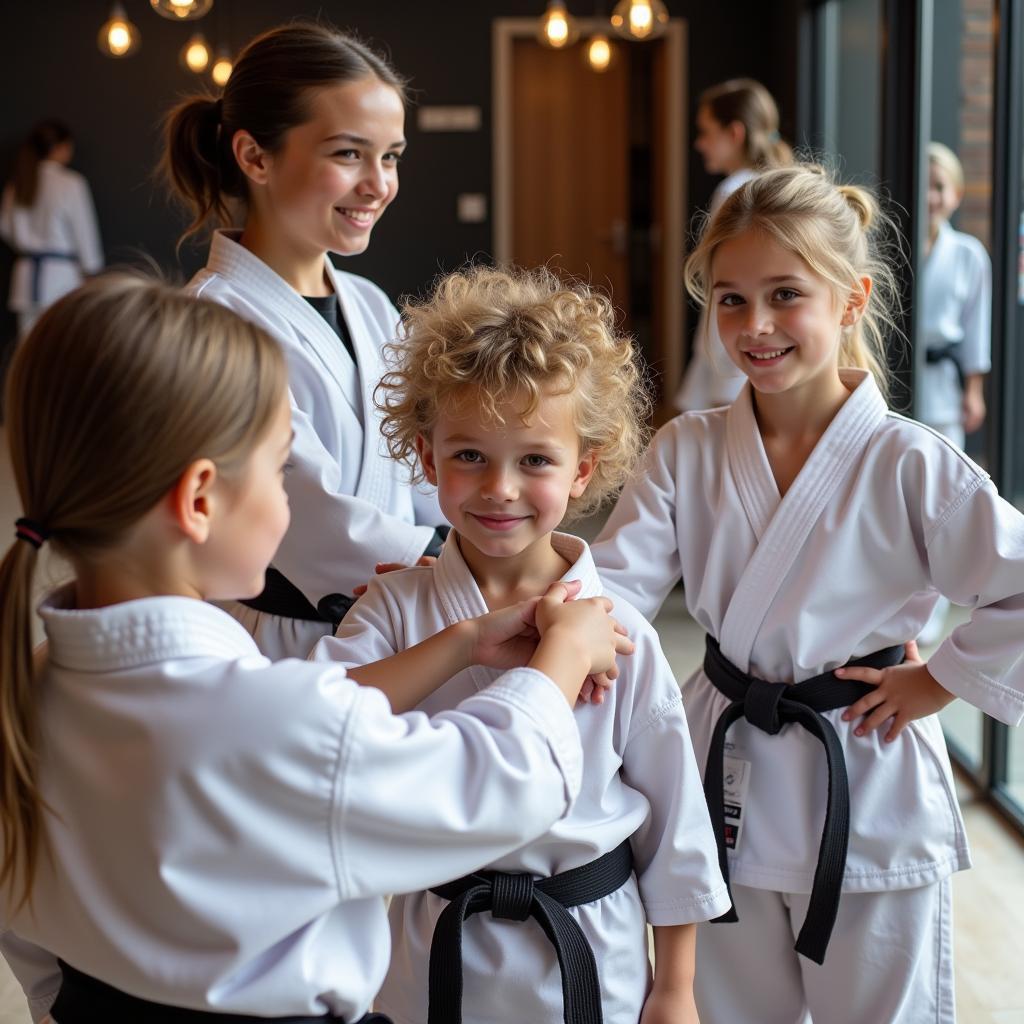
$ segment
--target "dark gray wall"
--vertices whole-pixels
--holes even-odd
[[[165,109],[197,86],[197,77],[179,67],[176,55],[193,28],[201,28],[212,43],[224,38],[236,50],[252,35],[291,17],[319,15],[388,49],[397,67],[411,78],[418,103],[480,105],[484,112],[483,130],[478,133],[419,135],[412,117],[408,126],[409,152],[403,163],[401,194],[376,231],[368,253],[345,262],[345,267],[371,277],[393,296],[423,288],[436,273],[490,248],[491,225],[461,225],[454,220],[455,197],[459,192],[490,192],[491,19],[498,16],[539,16],[545,0],[453,0],[403,3],[396,0],[217,0],[213,12],[194,26],[174,24],[153,14],[146,0],[125,0],[125,10],[142,32],[142,49],[133,57],[115,61],[100,54],[95,39],[109,8],[107,0],[85,3],[68,0],[35,0],[5,7],[0,66],[0,177],[6,177],[18,141],[38,117],[59,116],[71,124],[78,141],[74,165],[88,176],[95,195],[108,259],[119,262],[147,252],[165,267],[187,276],[202,262],[202,251],[184,249],[179,264],[173,246],[183,221],[150,177],[159,152],[159,121]],[[792,137],[796,89],[796,24],[799,1],[709,3],[705,0],[677,0],[668,4],[671,13],[689,20],[689,93],[691,106],[702,89],[729,76],[750,75],[759,78],[776,94],[782,107],[784,135]],[[705,203],[714,184],[691,153],[690,205]],[[570,11],[581,16],[593,13],[592,2],[569,2]],[[9,252],[0,253],[0,287],[6,288]]]

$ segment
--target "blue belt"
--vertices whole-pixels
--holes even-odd
[[[41,251],[35,252],[17,251],[18,258],[29,260],[32,264],[31,289],[31,301],[33,306],[38,306],[40,299],[41,268],[44,260],[60,260],[77,263],[79,258],[74,254],[54,251]]]

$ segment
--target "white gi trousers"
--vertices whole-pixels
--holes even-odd
[[[732,894],[739,922],[698,924],[695,993],[701,1024],[955,1024],[953,960],[951,878],[921,887],[881,892],[843,894],[824,965],[818,965],[794,952],[793,945],[806,915],[809,896],[732,885]]]

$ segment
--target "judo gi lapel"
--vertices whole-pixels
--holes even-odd
[[[444,611],[444,616],[448,625],[487,613],[488,609],[479,587],[465,561],[459,548],[457,535],[454,530],[449,535],[433,569],[436,595]],[[556,532],[552,536],[552,547],[570,563],[570,569],[561,577],[562,581],[581,580],[581,589],[578,598],[600,596],[604,592],[588,544],[575,536]],[[473,666],[469,671],[478,690],[488,685],[501,673],[479,666]]]
[[[363,449],[360,473],[356,489],[356,496],[381,507],[387,507],[393,471],[389,455],[385,449],[374,402],[374,393],[383,371],[382,360],[378,345],[380,338],[380,325],[372,322],[368,317],[368,311],[344,273],[338,271],[328,259],[329,273],[341,306],[341,311],[347,325],[358,365],[352,387],[346,392],[349,402],[361,402],[360,415],[363,426]],[[392,334],[397,328],[397,321],[392,327]],[[394,340],[389,336],[386,341]]]
[[[842,379],[855,388],[826,430],[783,499],[779,495],[755,419],[749,385],[729,411],[727,425],[727,459],[746,513],[758,539],[757,547],[741,577],[724,616],[718,639],[725,657],[744,671],[749,671],[749,659],[758,630],[814,526],[887,413],[887,408],[869,372],[858,370],[842,370]]]
[[[340,340],[316,310],[269,266],[238,243],[240,232],[217,231],[214,235],[207,265],[208,269],[240,284],[253,307],[267,320],[283,318],[302,346],[307,349],[336,383],[354,415],[359,416],[357,404],[361,402],[357,371]]]

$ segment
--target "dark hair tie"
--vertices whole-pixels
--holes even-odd
[[[27,542],[38,550],[51,535],[49,530],[40,524],[28,518],[20,518],[16,520],[16,537]]]

